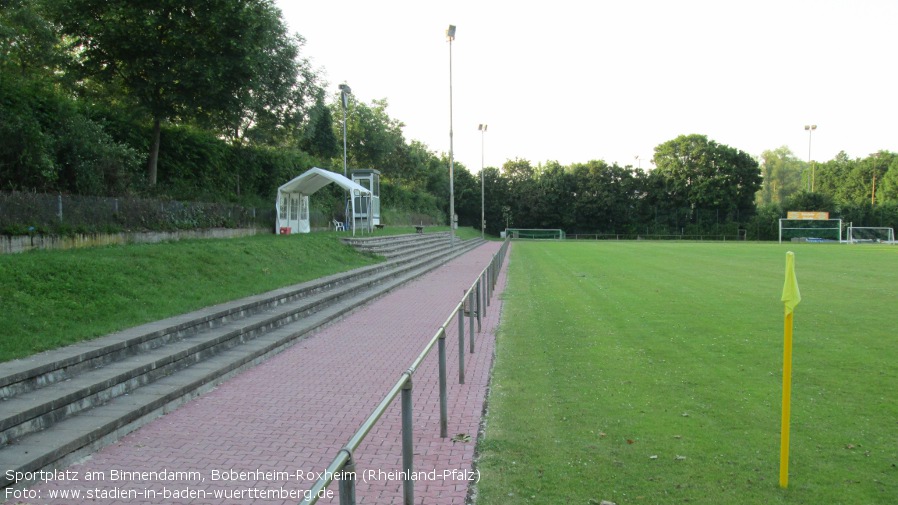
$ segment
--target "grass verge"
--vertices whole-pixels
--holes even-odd
[[[478,502],[483,505],[537,503],[688,503],[745,504],[894,503],[898,494],[898,406],[892,393],[898,389],[898,346],[894,331],[894,288],[898,283],[898,248],[891,246],[613,243],[519,242],[513,246],[485,433],[479,444],[481,477]],[[792,401],[790,487],[784,490],[778,487],[782,368],[783,310],[781,302],[786,250],[795,250],[797,277],[804,301],[796,308]]]
[[[103,335],[125,328],[377,262],[377,258],[359,253],[342,243],[334,231],[284,237],[269,235],[221,240],[197,240],[145,245],[133,245],[62,251],[37,251],[23,254],[0,255],[0,312],[3,316],[0,326],[0,362]]]

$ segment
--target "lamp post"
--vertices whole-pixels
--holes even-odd
[[[482,144],[481,149],[482,154],[480,175],[481,183],[481,238],[485,239],[485,201],[484,180],[484,176],[483,172],[484,168],[484,138],[488,125],[484,124],[479,124],[478,129],[481,133]]]
[[[341,92],[341,96],[343,115],[343,143],[344,151],[343,159],[344,177],[347,177],[347,155],[346,114],[348,103],[348,98],[351,94],[351,90],[349,86],[345,84],[341,84],[339,88]]]
[[[811,160],[811,142],[812,132],[817,129],[817,125],[805,125],[804,128],[809,134],[809,153],[808,158],[809,168],[811,168],[812,173],[808,180],[808,188],[809,192],[813,192],[814,189],[812,185],[812,179],[814,174],[813,172],[813,168]]]
[[[637,168],[640,169],[641,169],[641,164],[640,157],[639,155],[635,155],[634,157],[637,163]]]
[[[454,198],[454,170],[453,147],[452,98],[452,43],[455,37],[456,28],[455,25],[450,25],[446,31],[446,36],[449,43],[449,82],[450,126],[449,137],[450,135],[449,164],[450,208],[450,247],[454,248],[455,242],[455,221]]]
[[[872,188],[871,193],[871,206],[875,206],[876,177],[876,169],[877,165],[876,163],[880,155],[880,152],[870,154],[873,164]]]

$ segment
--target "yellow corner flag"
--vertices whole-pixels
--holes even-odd
[[[795,274],[794,263],[794,253],[790,251],[786,253],[786,261],[785,280],[781,300],[785,306],[786,313],[791,314],[796,306],[800,303],[801,297]]]
[[[800,303],[801,299],[794,268],[794,252],[786,252],[786,263],[785,280],[781,299],[785,307],[784,330],[784,353],[781,439],[780,464],[780,486],[785,489],[788,485],[789,443],[791,383],[793,312],[796,306]]]

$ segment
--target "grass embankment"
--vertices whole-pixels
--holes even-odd
[[[147,245],[133,245],[62,251],[39,251],[22,254],[0,256],[0,362],[73,343],[129,327],[377,262],[378,258],[361,254],[338,240],[343,234],[325,232],[285,237],[269,235],[223,240],[197,240]]]
[[[894,319],[895,287],[898,283],[898,246],[611,243],[520,243],[513,246],[485,435],[481,441],[479,503],[486,505],[538,503],[596,504],[605,499],[618,503],[797,504],[843,503],[890,504],[898,500],[898,351]],[[796,310],[793,367],[790,485],[786,491],[778,487],[783,345],[783,310],[781,300],[786,250],[795,250],[797,276],[803,300]]]

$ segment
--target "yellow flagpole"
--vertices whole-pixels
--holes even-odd
[[[781,432],[780,465],[780,487],[787,488],[788,484],[790,424],[791,377],[792,367],[793,321],[794,308],[801,300],[801,296],[799,291],[794,269],[794,253],[790,251],[786,255],[786,272],[783,292],[781,300],[784,304],[785,313],[784,325],[783,382]]]
[[[788,486],[788,478],[790,431],[790,408],[791,386],[792,350],[793,316],[792,312],[787,310],[784,322],[784,352],[782,404],[781,435],[780,462],[780,475],[779,479],[780,487],[785,488]]]

